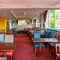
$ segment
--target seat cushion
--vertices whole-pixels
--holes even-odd
[[[42,47],[46,46],[43,44],[38,43],[34,43],[35,47],[37,47],[37,48],[41,46]]]
[[[13,55],[13,51],[7,51],[6,54],[6,56],[12,56]]]
[[[5,54],[2,52],[0,52],[0,56],[3,56]]]
[[[46,46],[44,44],[40,44],[41,48],[42,47]]]
[[[40,44],[35,42],[34,45],[36,48],[40,47]]]

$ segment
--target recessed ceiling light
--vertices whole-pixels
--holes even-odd
[[[26,12],[24,12],[24,15],[26,15]]]
[[[26,7],[29,7],[31,5],[26,5]]]
[[[3,13],[3,16],[5,16],[7,15]]]
[[[6,17],[6,14],[5,15]]]

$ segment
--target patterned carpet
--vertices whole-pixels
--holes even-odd
[[[45,58],[41,56],[37,57],[36,55],[35,57],[34,50],[34,46],[31,41],[29,37],[30,36],[28,36],[25,34],[17,34],[16,36],[15,34],[14,42],[15,40],[15,45],[13,57],[13,60],[55,60],[55,57],[54,57],[49,53],[47,45],[46,48],[46,53],[45,51],[46,58]]]

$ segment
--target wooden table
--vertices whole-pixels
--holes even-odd
[[[31,41],[36,42],[44,43],[47,42],[56,43],[60,42],[60,41],[57,40],[59,39],[53,38],[35,38]]]
[[[15,50],[14,49],[14,43],[0,43],[0,51],[3,51],[4,52],[4,56],[6,56],[6,52],[9,51]]]
[[[51,43],[59,43],[60,41],[57,40],[59,39],[53,38],[34,38],[32,39],[33,43],[36,42],[41,43],[39,44],[47,42],[48,44],[48,42]],[[40,47],[40,52],[41,50],[41,45]],[[45,55],[44,54],[44,56],[45,56]]]

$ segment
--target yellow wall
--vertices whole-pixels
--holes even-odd
[[[0,18],[0,30],[4,30],[6,33],[6,19],[4,18]]]

